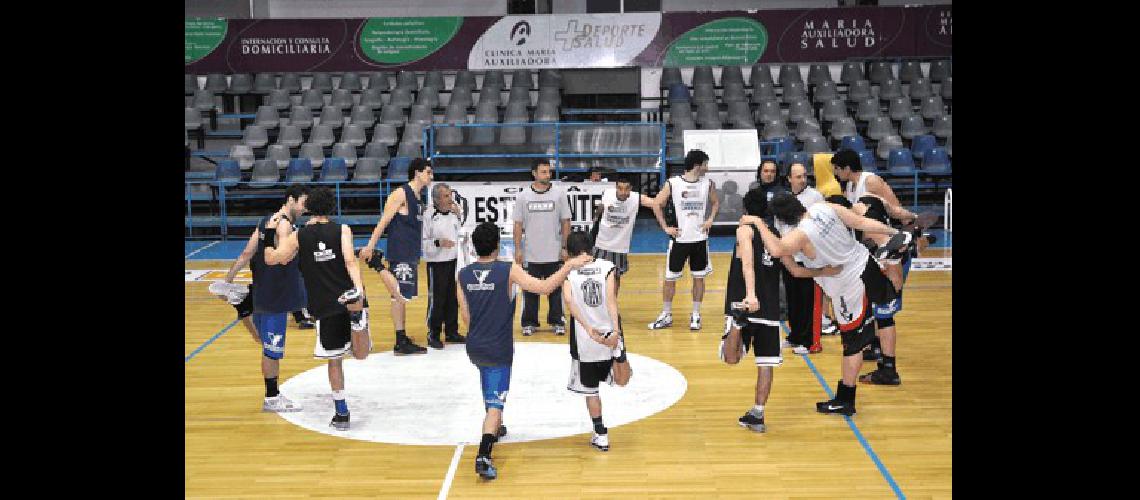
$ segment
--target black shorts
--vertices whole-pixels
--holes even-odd
[[[570,377],[567,387],[568,390],[581,394],[590,395],[598,395],[598,387],[601,382],[612,382],[612,369],[613,359],[595,362],[583,362],[572,359]]]
[[[742,355],[751,349],[755,357],[755,365],[760,366],[774,367],[783,364],[779,331],[780,327],[767,324],[748,322],[740,328]]]
[[[861,275],[865,288],[867,297],[875,304],[887,304],[899,297],[899,292],[895,289],[893,284],[873,257],[869,256],[868,261]]]
[[[314,348],[314,357],[320,359],[338,359],[345,355],[351,348],[351,324],[349,312],[345,311],[331,316],[317,319],[316,324],[316,344]]]
[[[862,310],[858,316],[860,319],[858,326],[848,331],[841,331],[841,339],[843,347],[843,356],[850,356],[861,353],[864,348],[872,342],[875,337],[876,332],[874,315],[870,313],[871,304],[865,295],[862,304]]]
[[[669,243],[667,254],[667,263],[665,274],[665,281],[675,281],[681,278],[685,262],[688,261],[691,276],[695,278],[704,278],[712,272],[712,268],[708,250],[708,240],[703,241],[684,243],[677,242],[671,239]]]

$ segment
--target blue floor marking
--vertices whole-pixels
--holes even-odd
[[[228,331],[240,321],[239,319],[235,319],[235,320],[225,327],[220,331],[208,340],[203,344],[197,348],[189,355],[185,358],[185,362],[188,362],[196,355],[222,335]]]

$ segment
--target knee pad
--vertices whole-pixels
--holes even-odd
[[[876,318],[877,328],[887,328],[895,326],[895,320],[891,317],[884,318]]]

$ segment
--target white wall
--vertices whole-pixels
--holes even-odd
[[[406,0],[268,0],[268,18],[347,18],[392,17],[476,16],[499,16],[507,14],[507,0]]]

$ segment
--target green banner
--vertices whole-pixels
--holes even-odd
[[[755,63],[763,53],[768,43],[768,35],[764,25],[753,19],[738,17],[730,17],[709,22],[692,29],[676,39],[667,50],[664,66],[672,67],[706,65],[749,65]]]
[[[210,54],[221,44],[227,32],[228,22],[224,19],[186,19],[185,24],[185,64],[196,61]]]
[[[409,18],[374,18],[367,21],[361,30],[359,43],[363,54],[372,61],[385,64],[403,64],[421,59],[435,52],[453,38],[463,21],[463,17],[413,17]]]

